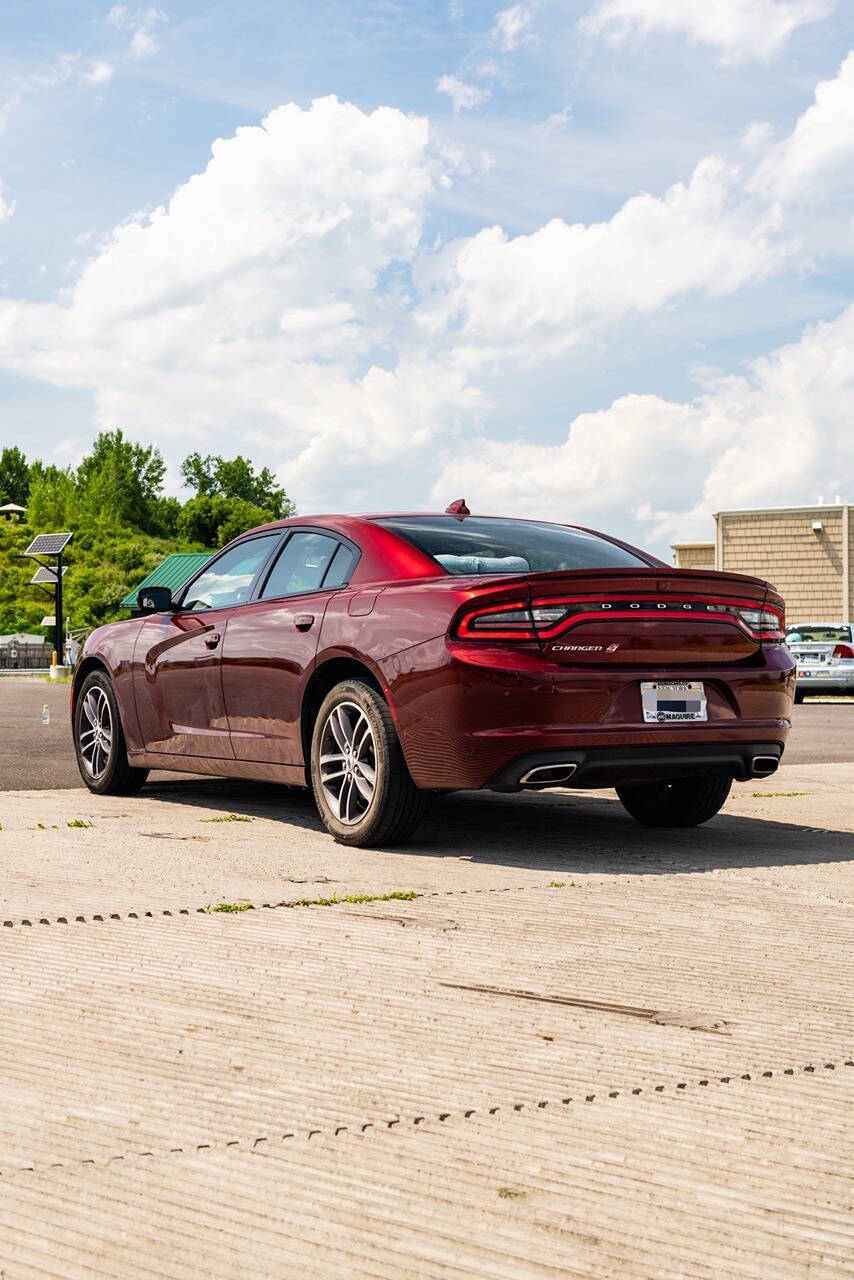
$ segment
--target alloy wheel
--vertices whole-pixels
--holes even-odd
[[[94,779],[100,778],[106,770],[111,753],[113,733],[113,723],[110,705],[105,691],[97,685],[93,685],[86,693],[81,704],[78,734],[80,753],[86,769]]]
[[[374,733],[369,720],[363,709],[353,702],[343,700],[334,706],[328,716],[321,735],[319,764],[322,792],[331,812],[340,823],[350,826],[357,824],[368,811],[375,794],[377,778],[377,757]]]

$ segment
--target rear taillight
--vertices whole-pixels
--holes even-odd
[[[527,601],[515,603],[512,602],[475,609],[463,616],[457,627],[457,635],[462,638],[531,640],[536,638],[533,616]]]
[[[461,618],[455,633],[460,638],[536,640],[549,640],[580,623],[627,620],[649,621],[653,618],[688,621],[700,621],[726,617],[739,624],[753,639],[769,642],[781,642],[784,634],[784,613],[775,606],[750,606],[734,600],[724,601],[699,598],[669,599],[648,596],[603,598],[587,596],[557,599],[535,599],[530,605],[525,601],[509,601],[499,605],[475,606]]]
[[[840,643],[835,646],[831,655],[831,661],[850,660],[854,659],[854,647],[844,643]]]

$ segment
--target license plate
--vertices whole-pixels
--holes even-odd
[[[658,681],[641,683],[642,705],[644,723],[659,723],[707,720],[707,705],[703,682],[697,681]]]

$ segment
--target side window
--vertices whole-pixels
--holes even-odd
[[[226,551],[189,586],[182,609],[194,612],[238,605],[248,601],[254,579],[280,535],[276,532],[251,539]]]
[[[261,594],[264,599],[277,598],[317,590],[329,584],[324,582],[324,577],[340,545],[335,538],[321,534],[309,532],[296,532],[290,538],[275,563]]]
[[[330,564],[322,583],[323,589],[333,589],[341,587],[347,583],[356,559],[356,554],[350,547],[340,543]]]

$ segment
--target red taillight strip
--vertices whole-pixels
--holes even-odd
[[[663,602],[659,594],[634,594],[627,598],[634,602],[653,602],[672,605],[685,604],[708,604],[773,613],[780,620],[780,633],[783,628],[783,615],[777,607],[742,598],[738,599],[707,596],[681,595]],[[538,639],[549,639],[572,629],[581,622],[600,621],[607,618],[624,619],[641,617],[648,619],[657,615],[633,611],[629,609],[611,608],[587,613],[576,614],[567,620],[562,620],[550,628],[537,630]],[[731,613],[680,614],[665,610],[662,616],[679,617],[685,620],[720,621],[733,622],[753,639],[778,639],[779,634],[753,631],[744,620]],[[532,607],[594,603],[603,603],[603,596],[541,597],[532,601]]]
[[[732,612],[694,614],[689,612],[679,613],[665,607],[660,614],[616,607],[581,613],[562,619],[549,628],[536,628],[532,617],[532,629],[482,630],[472,626],[474,619],[491,614],[570,605],[604,603],[618,606],[624,601],[603,599],[602,595],[554,597],[539,597],[530,601],[509,601],[485,607],[474,606],[458,623],[456,634],[461,638],[512,640],[550,639],[569,631],[581,623],[609,619],[619,620],[660,617],[679,618],[683,620],[733,623],[752,639],[780,641],[784,627],[784,614],[776,606],[751,600],[715,596],[681,595],[662,602],[661,593],[653,594],[633,594],[625,598],[633,603],[659,603],[664,606],[702,604],[724,606],[728,609],[749,609],[756,612],[773,614],[779,621],[779,632],[754,631],[744,619]]]

